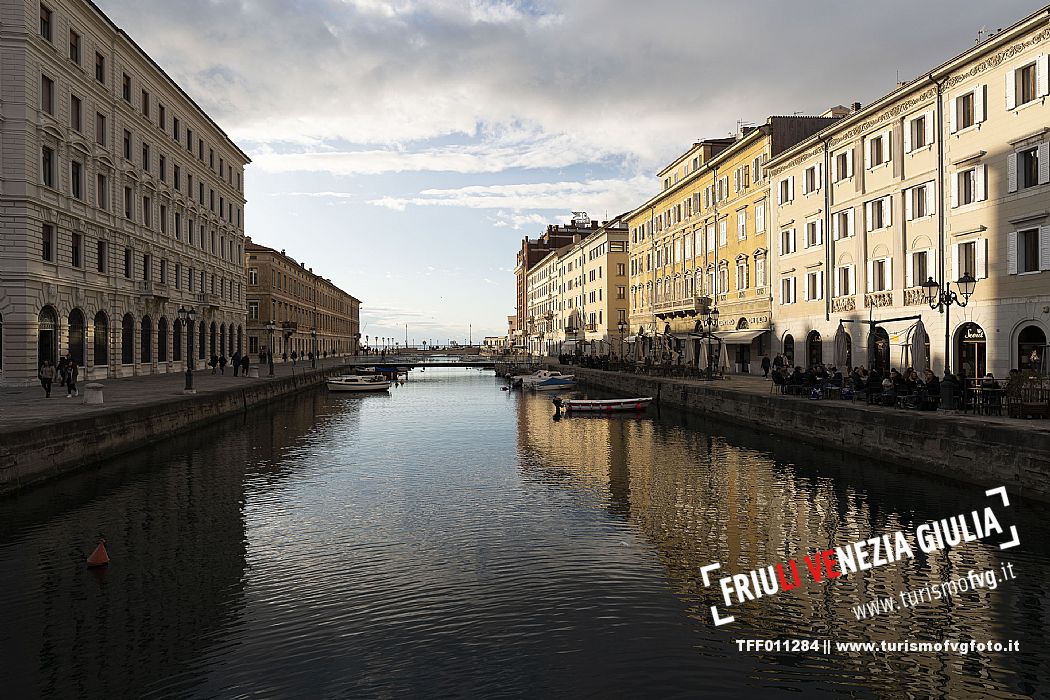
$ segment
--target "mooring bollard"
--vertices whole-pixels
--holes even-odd
[[[85,404],[103,404],[103,385],[99,383],[89,383],[85,385]]]
[[[253,366],[249,368],[249,378],[259,378],[259,370],[257,366]]]

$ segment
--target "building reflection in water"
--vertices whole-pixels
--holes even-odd
[[[837,641],[1019,640],[1030,653],[914,653],[874,657],[858,654],[770,656],[778,672],[801,681],[815,672],[831,673],[872,688],[921,696],[965,697],[988,692],[1036,692],[1048,627],[1048,555],[1042,525],[1032,504],[1015,503],[1011,510],[996,509],[1022,532],[1022,547],[1001,552],[996,538],[924,555],[911,536],[918,524],[990,506],[981,489],[831,452],[824,455],[810,447],[666,410],[659,416],[570,417],[552,422],[549,402],[522,397],[518,409],[519,451],[524,469],[551,483],[590,494],[595,505],[624,520],[654,547],[678,596],[686,602],[705,639],[716,641],[718,653],[736,653],[733,638],[816,638]],[[709,606],[724,606],[718,588],[704,588],[699,567],[720,561],[720,576],[745,571],[797,558],[804,586],[732,608],[735,624],[714,629]],[[824,584],[809,582],[802,555],[897,531],[905,531],[917,556]],[[995,570],[1012,561],[1018,579],[914,608],[859,621],[852,608],[875,598],[893,596],[900,605],[899,593],[966,576],[971,571]]]
[[[200,654],[213,637],[236,620],[243,607],[246,576],[245,483],[251,481],[277,488],[293,469],[282,457],[309,430],[324,401],[323,393],[306,400],[279,403],[111,461],[104,465],[0,502],[0,645],[6,670],[3,696],[8,698],[105,696],[119,688],[118,695],[141,695],[149,683],[169,675]],[[85,560],[100,536],[105,536],[112,564],[100,570],[86,570]]]

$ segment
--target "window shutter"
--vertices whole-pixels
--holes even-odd
[[[823,185],[823,163],[818,163],[816,167],[816,188],[819,190]]]
[[[885,260],[883,271],[883,287],[886,291],[892,289],[892,258],[887,257]]]
[[[840,268],[836,270],[834,277],[834,296],[836,297],[841,296],[842,289],[841,291],[840,279],[841,275],[839,270],[845,268]]]
[[[837,156],[833,156],[831,160],[831,182],[836,182],[840,179],[838,171],[838,160]]]
[[[794,201],[794,180],[793,176],[788,178],[789,189],[788,196],[788,201]]]
[[[803,171],[802,180],[802,194],[805,195],[809,193],[808,186],[808,173],[805,171]]]
[[[910,288],[914,286],[913,281],[914,283],[914,252],[908,252],[906,260],[906,278],[905,287]]]
[[[824,272],[822,269],[818,274],[818,299],[822,299],[825,297],[823,296],[825,281]]]
[[[904,190],[904,197],[905,219],[907,221],[913,221],[913,201],[914,193],[913,189]]]
[[[953,98],[949,100],[949,129],[950,133],[955,133],[957,130],[957,98]]]
[[[797,296],[796,282],[797,278],[793,276],[790,281],[790,287],[791,293],[790,295],[791,299],[791,303],[795,303]]]
[[[869,170],[871,167],[871,152],[872,140],[870,139],[865,142],[865,146],[864,150],[865,156],[865,170]]]
[[[935,214],[937,210],[937,203],[935,197],[935,191],[934,184],[932,182],[924,184],[927,210],[927,213],[931,215]]]
[[[975,168],[976,190],[976,201],[983,201],[987,199],[986,164],[980,164]]]
[[[911,133],[914,126],[914,120],[909,120],[904,123],[903,138],[904,152],[909,154],[912,150],[912,142]]]
[[[745,267],[744,268],[745,272],[744,277],[744,289],[750,288],[750,281],[749,277],[750,271],[750,266],[745,263]]]
[[[953,173],[951,176],[951,207],[956,208],[959,206],[958,187],[959,178],[958,173]]]
[[[1045,96],[1050,94],[1050,76],[1048,76],[1048,58],[1046,54],[1040,54],[1036,61],[1037,85],[1037,92],[1038,96]]]
[[[960,257],[960,244],[952,244],[952,265],[951,272],[948,273],[949,277],[954,276],[957,278],[959,277]]]
[[[1017,231],[1010,231],[1008,234],[1008,239],[1007,258],[1008,274],[1013,275],[1017,274]]]
[[[934,133],[934,124],[935,114],[932,110],[925,113],[924,125],[925,127],[925,143],[928,145],[933,143]]]
[[[883,204],[884,224],[887,228],[892,225],[893,199],[891,196],[882,197]]]
[[[1015,92],[1016,82],[1015,70],[1009,70],[1005,76],[1005,87],[1006,109],[1009,110],[1013,110],[1016,106]]]
[[[1045,184],[1050,183],[1050,142],[1045,142],[1038,145],[1038,165],[1039,171],[1038,176],[1039,184]]]
[[[855,294],[856,290],[855,277],[855,265],[851,264],[848,267],[848,277],[849,289],[847,290],[847,294]]]
[[[986,115],[985,85],[981,85],[974,89],[974,105],[975,123],[980,123],[985,121]]]
[[[823,219],[816,221],[817,241],[818,244],[823,244],[824,240],[823,223]]]
[[[847,164],[847,177],[852,177],[854,173],[854,150],[851,149],[848,153]]]
[[[873,259],[867,262],[867,268],[866,291],[870,293],[873,291],[874,263]]]
[[[847,210],[847,229],[846,236],[853,236],[855,233],[855,209],[851,207],[851,208]]]
[[[840,230],[840,216],[836,214],[832,216],[833,232],[833,240],[839,240],[841,235]]]
[[[870,232],[873,230],[872,226],[873,222],[873,218],[872,214],[873,208],[873,201],[865,202],[866,222],[866,230]]]
[[[1039,257],[1040,259],[1039,270],[1050,270],[1050,226],[1041,226],[1039,229]]]
[[[810,238],[809,233],[810,229],[809,224],[805,224],[803,229],[804,233],[804,248],[810,248]]]
[[[1012,193],[1017,191],[1018,187],[1017,168],[1017,161],[1020,154],[1014,153],[1009,153],[1007,156],[1007,168],[1008,192]]]
[[[978,280],[987,278],[987,254],[988,238],[977,240],[975,246],[975,276]]]
[[[892,132],[888,130],[883,135],[883,144],[884,162],[892,160]]]

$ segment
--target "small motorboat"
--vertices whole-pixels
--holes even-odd
[[[326,385],[329,391],[353,392],[385,391],[390,388],[392,382],[380,375],[347,375],[328,379]]]
[[[526,375],[517,375],[512,377],[512,385],[516,387],[529,388],[533,385],[547,379],[556,377],[565,379],[574,380],[574,375],[563,374],[559,371],[547,370],[540,370],[534,373]]]
[[[540,381],[534,382],[527,386],[535,391],[546,391],[568,389],[575,387],[576,383],[573,375],[565,375],[563,376],[552,376]]]
[[[612,399],[566,399],[554,398],[554,405],[568,412],[573,411],[603,412],[626,411],[645,411],[649,405],[653,401],[653,397],[638,397],[634,398]]]

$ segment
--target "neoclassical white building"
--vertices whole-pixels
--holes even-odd
[[[1028,368],[1035,354],[1044,365],[1050,329],[1050,29],[1050,8],[1043,9],[862,109],[858,105],[851,114],[768,162],[773,210],[774,349],[793,355],[794,364],[806,366],[818,361],[886,368],[911,364],[906,349],[918,315],[927,331],[932,369],[942,371],[946,356],[953,371],[974,378],[991,370],[998,378],[1013,368]],[[930,278],[966,301],[957,282],[966,274],[977,281],[968,303],[930,309],[923,286]],[[850,358],[834,357],[839,323],[849,335]]]
[[[69,354],[81,365],[84,380],[184,370],[190,351],[196,359],[244,348],[244,167],[250,160],[223,131],[138,45],[91,2],[76,0],[1,0],[0,5],[0,211],[0,383],[23,384],[35,381],[41,360]],[[179,323],[179,307],[195,309],[195,324]]]

